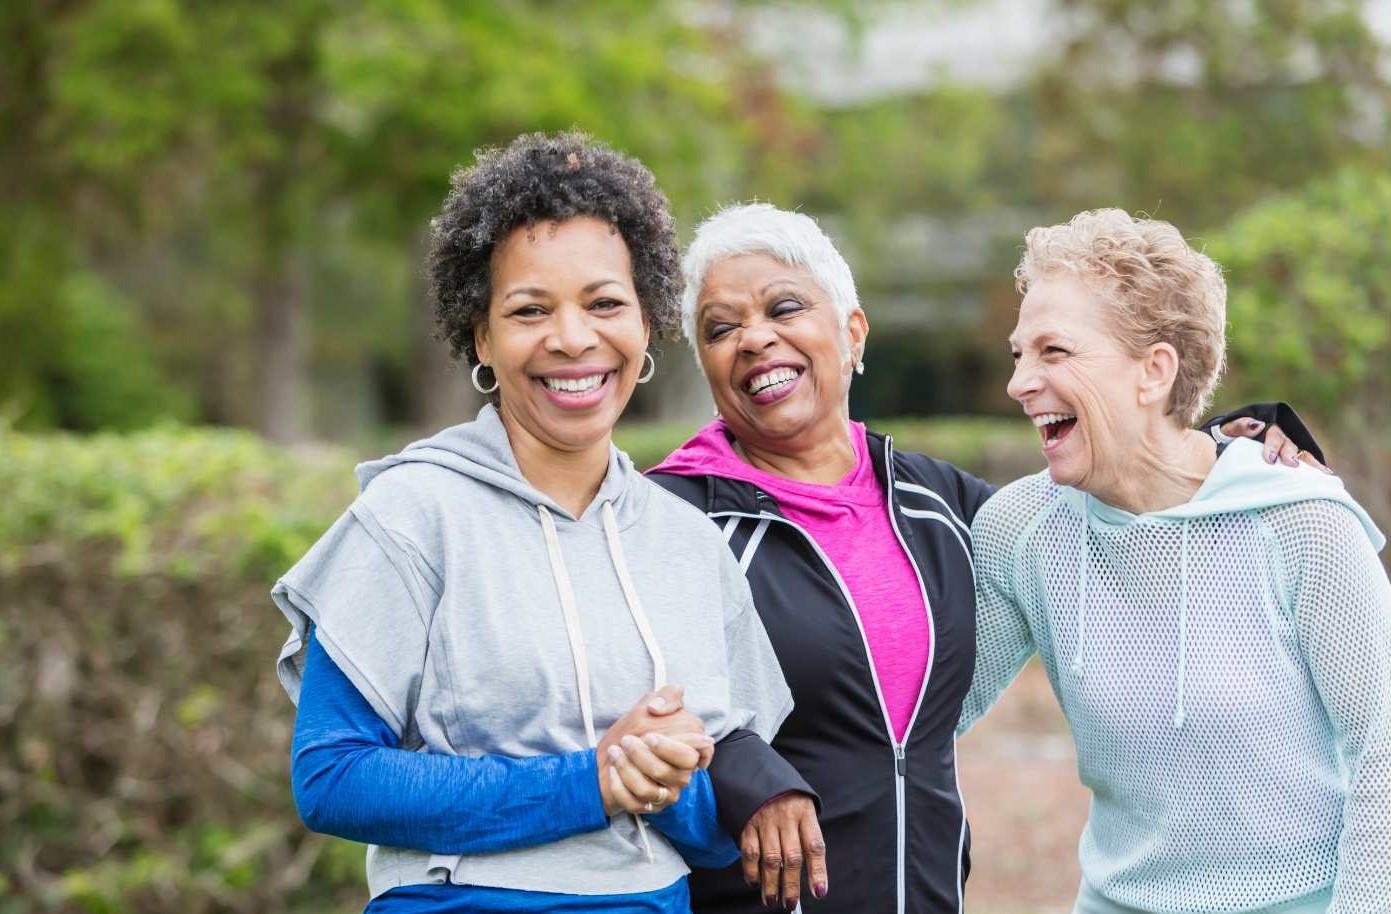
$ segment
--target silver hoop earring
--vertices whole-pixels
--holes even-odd
[[[480,384],[479,377],[479,371],[487,366],[480,362],[473,367],[471,374],[471,378],[472,384],[477,391],[484,395],[489,395],[497,391],[500,386],[495,373],[493,386],[485,388]]]
[[[655,374],[656,369],[655,360],[650,351],[643,353],[647,364],[643,373],[637,378],[636,383],[643,384],[651,380]]]

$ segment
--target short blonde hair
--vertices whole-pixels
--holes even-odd
[[[1026,234],[1024,254],[1015,270],[1016,288],[1024,295],[1032,283],[1051,273],[1070,272],[1093,287],[1108,303],[1117,340],[1136,358],[1154,343],[1168,343],[1178,353],[1178,368],[1165,412],[1181,425],[1194,426],[1207,406],[1225,367],[1226,286],[1219,266],[1212,259],[1191,247],[1173,225],[1161,220],[1137,219],[1120,209],[1101,209],[1081,212],[1066,223],[1032,229]]]

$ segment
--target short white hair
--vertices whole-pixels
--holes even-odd
[[[759,253],[770,255],[786,265],[805,268],[828,296],[843,328],[852,312],[860,307],[851,270],[833,243],[813,218],[801,213],[785,211],[764,202],[726,206],[699,225],[682,261],[685,288],[681,300],[681,323],[683,332],[692,347],[696,348],[695,315],[706,273],[719,261],[737,255]]]

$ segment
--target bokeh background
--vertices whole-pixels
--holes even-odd
[[[1096,206],[1118,206],[1172,220],[1228,270],[1232,369],[1217,402],[1286,398],[1304,413],[1357,497],[1391,527],[1391,21],[1388,0],[937,0],[933,2],[581,2],[426,0],[5,0],[0,3],[0,912],[329,912],[362,908],[361,847],[307,834],[295,817],[286,782],[291,710],[271,671],[284,628],[266,590],[352,498],[352,461],[398,447],[417,432],[467,419],[478,403],[432,330],[420,269],[429,223],[455,166],[523,131],[580,127],[646,161],[672,199],[684,233],[720,203],[757,197],[818,216],[851,260],[873,329],[853,411],[899,439],[1001,483],[1040,466],[1034,434],[1003,394],[1016,298],[1010,278],[1024,230]],[[977,847],[967,902],[983,914],[1067,911],[1076,884],[1075,839],[1086,810],[1067,735],[1041,674],[1031,667],[998,710],[962,743],[963,782]],[[653,463],[708,416],[709,401],[687,352],[670,343],[620,435],[639,463]]]

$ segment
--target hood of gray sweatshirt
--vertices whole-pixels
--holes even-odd
[[[736,727],[750,728],[769,740],[792,707],[790,695],[739,568],[716,526],[692,507],[644,478],[621,451],[611,447],[607,472],[595,500],[577,518],[528,483],[517,467],[502,421],[493,406],[485,406],[477,418],[356,468],[361,493],[341,518],[275,586],[271,595],[292,626],[277,665],[281,683],[297,701],[308,629],[408,749],[460,755],[522,757],[587,749],[647,692],[668,682],[685,687],[685,703],[717,740]],[[399,885],[446,882],[572,894],[620,894],[665,888],[688,870],[662,835],[623,815],[605,829],[534,847],[489,854],[439,855],[380,846],[368,849],[368,879],[373,897]]]

